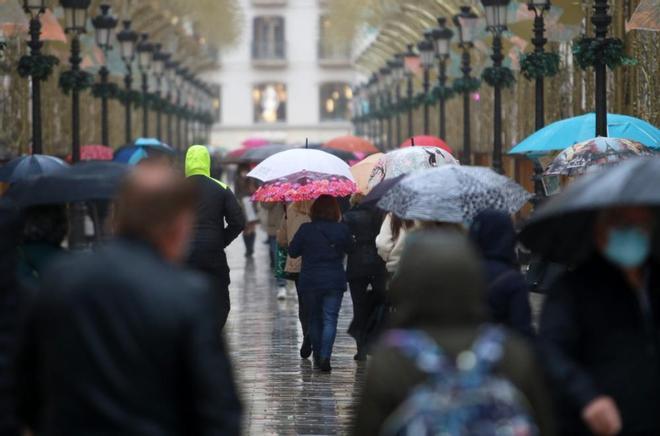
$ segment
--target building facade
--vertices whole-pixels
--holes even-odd
[[[310,143],[320,143],[351,132],[350,113],[352,94],[351,87],[356,75],[351,62],[351,46],[332,43],[332,25],[327,16],[323,0],[240,0],[243,11],[243,34],[239,43],[230,50],[222,53],[219,69],[204,77],[220,86],[220,122],[213,127],[211,144],[234,148],[247,138],[258,137],[280,143],[299,144],[309,139]]]

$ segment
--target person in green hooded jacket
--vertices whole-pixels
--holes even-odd
[[[223,305],[222,310],[222,326],[225,323],[230,309],[229,291],[230,277],[226,256],[224,250],[232,241],[238,237],[245,227],[245,218],[236,198],[228,186],[210,176],[211,166],[211,158],[207,148],[198,144],[189,148],[186,155],[185,168],[186,177],[194,181],[198,187],[199,197],[196,220],[187,263],[191,267],[208,275],[219,293]]]

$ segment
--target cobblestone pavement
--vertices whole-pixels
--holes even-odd
[[[228,257],[232,275],[231,296],[232,307],[226,331],[245,410],[244,435],[333,435],[346,434],[349,428],[359,383],[364,374],[364,368],[353,361],[355,343],[346,333],[352,314],[350,295],[346,292],[340,315],[338,333],[332,359],[333,373],[322,374],[312,370],[311,361],[300,359],[299,352],[302,338],[297,317],[297,302],[295,290],[290,289],[286,302],[277,302],[275,283],[271,277],[267,247],[264,243],[265,235],[259,233],[254,260],[245,260],[243,242],[240,238],[228,248]]]

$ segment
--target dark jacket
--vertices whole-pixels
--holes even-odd
[[[299,289],[303,291],[326,291],[330,290],[345,291],[347,287],[347,280],[343,262],[344,257],[352,248],[352,239],[348,227],[342,223],[320,220],[303,224],[295,235],[288,249],[292,258],[302,257],[302,266],[298,283]]]
[[[390,294],[393,305],[398,309],[391,314],[391,326],[400,329],[419,329],[434,338],[444,351],[454,358],[461,352],[470,348],[478,335],[479,329],[488,319],[484,299],[484,285],[480,268],[475,253],[470,249],[464,236],[437,230],[419,230],[408,235],[399,268],[391,283]],[[367,378],[358,408],[353,434],[357,436],[379,434],[383,423],[406,399],[413,388],[423,382],[426,377],[410,359],[397,350],[380,345],[375,350],[367,372]],[[496,369],[497,374],[510,380],[527,399],[533,416],[540,429],[542,435],[554,435],[552,406],[542,375],[534,355],[523,340],[511,332],[504,345],[504,354]]]
[[[188,151],[186,157],[186,175],[198,185],[200,198],[197,210],[197,216],[188,261],[189,265],[213,276],[226,286],[230,281],[228,264],[224,250],[235,238],[239,236],[245,226],[245,219],[242,211],[234,195],[228,187],[220,182],[210,177],[210,157],[206,148],[201,146],[193,146]]]
[[[111,241],[92,254],[82,253],[55,261],[44,274],[43,287],[29,315],[18,357],[19,409],[21,421],[42,435],[180,435],[184,434],[207,435],[238,434],[240,429],[240,409],[229,361],[219,330],[218,305],[216,295],[198,275],[184,271],[165,261],[148,244],[127,240]]]
[[[369,277],[387,274],[385,263],[378,254],[375,241],[378,234],[383,220],[383,216],[377,209],[356,205],[344,214],[343,221],[348,226],[354,240],[355,246],[353,252],[348,256],[347,263],[347,276],[349,281]]]
[[[540,345],[548,371],[557,389],[562,410],[561,422],[565,424],[565,434],[588,434],[579,417],[582,408],[599,395],[608,395],[613,397],[622,415],[623,434],[660,434],[660,357],[658,345],[660,336],[658,320],[660,316],[660,279],[657,273],[659,265],[653,265],[649,297],[651,314],[657,322],[645,324],[646,317],[642,315],[640,300],[616,267],[598,256],[561,278],[550,292],[545,303],[540,323]]]
[[[477,215],[470,228],[470,237],[480,250],[487,283],[487,299],[491,317],[493,321],[507,326],[528,337],[534,336],[528,286],[516,260],[515,251],[516,235],[511,218],[507,213],[491,210],[486,210]]]

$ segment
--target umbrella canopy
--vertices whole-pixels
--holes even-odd
[[[263,138],[248,138],[241,143],[242,147],[247,148],[255,148],[264,146],[270,144],[270,141],[267,140]]]
[[[448,165],[419,172],[408,176],[386,193],[378,203],[378,207],[388,211],[403,219],[458,223],[470,222],[481,210],[492,209],[515,213],[533,196],[514,181],[495,172],[491,168],[467,166]]]
[[[77,164],[59,172],[23,181],[12,186],[6,194],[20,207],[27,207],[36,205],[55,204],[93,200],[113,199],[121,181],[130,169],[125,165],[114,162],[100,161],[90,161]]]
[[[384,180],[396,177],[402,174],[408,174],[415,171],[432,168],[448,164],[456,165],[459,162],[449,153],[437,147],[419,147],[415,146],[396,150],[389,152],[382,157],[374,168],[368,183],[368,188],[371,189],[379,183]]]
[[[266,183],[259,188],[252,197],[253,201],[264,202],[293,202],[315,200],[322,195],[329,195],[335,197],[346,197],[358,191],[355,182],[345,177],[319,173],[303,171]]]
[[[113,161],[120,163],[128,164],[131,158],[140,148],[133,145],[126,145],[121,147],[114,151]]]
[[[354,182],[349,166],[343,161],[337,157],[323,151],[311,149],[294,149],[278,153],[268,158],[254,168],[247,176],[266,182],[288,177],[297,173],[317,173],[344,177]]]
[[[526,247],[552,261],[570,263],[578,262],[591,252],[592,244],[593,225],[598,211],[610,208],[632,206],[644,206],[655,207],[660,206],[660,191],[657,187],[660,183],[660,157],[643,157],[630,159],[614,167],[603,169],[580,178],[571,184],[562,192],[540,207],[527,223],[521,232],[520,239]]]
[[[368,185],[369,179],[375,167],[383,155],[382,153],[376,153],[362,160],[351,167],[351,172],[358,186],[359,192],[366,194],[369,192]]]
[[[419,135],[408,139],[400,145],[400,148],[405,148],[413,146],[420,146],[437,147],[442,149],[450,153],[453,153],[453,149],[449,146],[441,139],[437,137],[429,135]]]
[[[379,152],[378,148],[374,146],[371,142],[359,137],[349,135],[345,136],[340,136],[329,141],[324,144],[325,148],[333,149],[355,153],[365,153],[370,154]]]
[[[284,151],[291,149],[291,147],[287,145],[279,144],[272,144],[261,147],[245,149],[244,153],[240,156],[240,160],[251,163],[258,163],[275,154]]]
[[[114,150],[109,147],[101,145],[86,145],[81,147],[80,154],[80,158],[82,161],[97,160],[113,160],[114,156]],[[71,154],[67,158],[68,161],[71,161]]]
[[[616,164],[626,159],[633,157],[647,155],[651,155],[652,151],[641,143],[624,139],[599,137],[577,144],[568,148],[558,155],[550,165],[545,173],[547,175],[565,175],[574,176],[581,175],[591,170],[600,166],[606,166]]]
[[[373,188],[369,192],[366,196],[362,201],[361,204],[367,206],[376,206],[382,197],[403,180],[407,175],[403,174],[391,179],[384,180]]]
[[[554,151],[561,151],[573,145],[593,138],[595,130],[595,113],[591,113],[558,121],[539,130],[522,141],[509,151],[509,154],[533,154],[542,155]],[[652,148],[660,148],[660,130],[649,123],[640,119],[624,115],[608,114],[607,118],[608,130],[608,136],[633,140]]]
[[[134,145],[138,147],[150,148],[153,149],[170,154],[175,154],[175,150],[170,146],[163,142],[162,142],[155,138],[139,138],[135,141]]]
[[[0,167],[0,181],[11,183],[15,183],[25,179],[45,174],[52,174],[66,169],[69,165],[64,161],[56,157],[47,155],[36,155],[24,156],[12,160],[2,167]]]
[[[637,30],[660,31],[660,5],[657,0],[641,0],[630,19],[625,25],[626,31]]]

